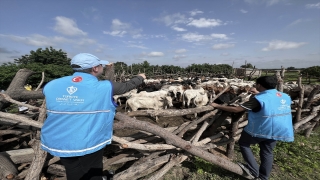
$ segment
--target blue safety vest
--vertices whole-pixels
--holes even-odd
[[[259,102],[261,106],[261,110],[257,112],[248,111],[248,125],[244,129],[247,133],[255,137],[291,142],[294,140],[294,134],[292,121],[291,106],[291,98],[286,94],[278,91],[274,89],[270,90],[267,90],[260,93],[255,96],[255,97]]]
[[[112,85],[110,81],[100,81],[93,75],[86,73],[75,72],[72,76],[68,76],[57,79],[50,82],[44,87],[43,92],[46,99],[47,117],[41,130],[41,148],[54,156],[63,157],[81,156],[95,152],[105,147],[106,145],[111,143],[113,132],[113,123],[115,112],[117,106],[112,99]]]

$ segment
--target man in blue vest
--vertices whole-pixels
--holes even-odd
[[[287,94],[280,92],[275,89],[277,84],[277,78],[274,76],[261,76],[256,81],[256,92],[254,97],[250,98],[250,100],[236,107],[220,105],[212,102],[211,106],[229,112],[240,112],[248,110],[248,124],[244,129],[239,140],[240,149],[246,164],[239,163],[239,165],[247,174],[252,176],[252,179],[259,179],[266,180],[268,179],[272,169],[273,159],[273,150],[278,140],[288,142],[292,142],[294,138],[291,109],[291,99]],[[255,159],[250,146],[254,144],[259,144],[260,150],[260,156],[261,164],[259,166]]]
[[[127,82],[123,83],[112,82],[107,80],[99,80],[98,78],[103,72],[103,67],[110,62],[102,60],[91,54],[85,53],[80,53],[73,57],[71,61],[71,66],[75,72],[73,75],[53,80],[46,84],[43,90],[46,99],[47,117],[41,130],[41,148],[54,156],[60,157],[60,160],[65,167],[68,180],[76,180],[80,179],[89,180],[102,180],[103,172],[103,150],[106,145],[111,144],[113,132],[113,122],[117,105],[113,100],[113,95],[118,94],[122,94],[135,88],[142,83],[146,77],[144,74],[140,74]]]

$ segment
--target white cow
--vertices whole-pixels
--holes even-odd
[[[200,107],[205,106],[208,104],[209,100],[209,98],[207,92],[201,93],[202,92],[197,92],[197,94],[195,98],[193,99],[193,103],[196,107]]]
[[[126,97],[127,98],[133,95],[133,94],[137,94],[137,89],[132,89],[132,90],[127,92],[123,94],[118,95],[114,95],[113,98],[115,102],[119,103],[120,107],[121,106],[121,102],[120,98],[122,97]]]
[[[198,94],[199,93],[203,95],[205,94],[205,90],[201,87],[198,89],[189,89],[185,90],[182,97],[182,102],[183,100],[182,105],[184,108],[185,104],[188,108],[190,106],[191,100],[195,98]]]
[[[184,90],[183,85],[168,85],[164,86],[160,89],[168,92],[172,92],[174,94],[174,98],[177,99],[177,93],[179,92],[181,96],[183,94]]]
[[[197,97],[193,98],[193,105],[197,106],[195,107],[199,107],[206,106],[208,104],[209,100],[209,98],[207,92],[201,93],[203,92],[197,92],[196,96]],[[194,114],[195,118],[197,118],[197,113]]]
[[[167,96],[163,97],[133,97],[129,98],[126,102],[126,109],[129,104],[130,109],[133,111],[137,111],[137,110],[142,108],[147,109],[152,109],[156,110],[163,109],[167,109],[167,107],[171,107],[173,106],[172,102],[172,98],[170,96]],[[156,115],[156,121],[158,121],[158,117]],[[130,111],[129,109],[128,113]]]
[[[142,91],[136,94],[131,94],[133,95],[127,98],[138,97],[160,97],[164,98],[164,97],[168,96],[168,92],[164,90],[158,90],[160,91],[156,91],[150,92]]]

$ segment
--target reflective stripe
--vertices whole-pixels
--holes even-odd
[[[111,142],[111,139],[108,140],[97,145],[93,147],[88,148],[80,150],[61,150],[50,148],[41,143],[41,146],[45,147],[44,148],[54,152],[65,153],[76,153],[88,151],[93,149],[98,148],[98,147],[108,143],[109,142]]]
[[[78,111],[71,112],[59,111],[55,111],[47,110],[47,112],[58,114],[92,114],[97,113],[110,112],[110,110],[106,110],[92,111],[84,111],[76,112]]]
[[[287,113],[283,114],[277,114],[269,116],[261,116],[265,118],[270,117],[283,116],[291,114],[292,113]]]

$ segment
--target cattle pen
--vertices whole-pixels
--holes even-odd
[[[234,114],[220,111],[208,105],[197,107],[181,108],[181,102],[176,99],[173,108],[153,110],[149,109],[128,112],[124,111],[121,106],[115,117],[113,143],[106,147],[103,163],[104,171],[114,169],[114,179],[137,179],[145,177],[149,179],[159,179],[173,167],[178,165],[190,158],[196,156],[240,176],[249,178],[233,160],[235,144],[248,121],[246,113]],[[65,170],[59,161],[59,157],[52,157],[39,148],[39,135],[42,124],[45,118],[45,100],[41,91],[27,91],[23,87],[28,78],[33,72],[27,69],[21,69],[17,73],[10,86],[5,93],[1,93],[0,102],[0,109],[4,108],[11,104],[23,105],[29,108],[31,114],[15,114],[4,111],[0,112],[0,122],[2,126],[1,146],[4,150],[0,155],[2,173],[1,178],[31,179],[38,177],[52,176],[60,180],[65,179]],[[286,91],[294,97],[292,104],[292,112],[295,133],[304,132],[307,137],[319,123],[319,111],[320,105],[319,100],[320,85],[309,86],[301,84],[301,78],[297,79],[297,85],[289,85],[282,81],[283,77],[278,74],[279,81],[278,88],[282,91]],[[216,78],[217,83],[215,87],[207,83],[202,88],[216,92],[210,97],[210,101],[214,101],[226,93],[234,93],[236,87],[232,87],[232,83],[225,78]],[[245,95],[239,92],[234,98],[225,100],[226,105],[234,105],[238,102],[245,99]],[[24,104],[19,101],[25,99],[36,99],[40,104],[36,105]],[[10,144],[22,140],[27,142],[14,149]],[[223,156],[218,156],[217,147],[226,147]],[[157,116],[161,118],[159,122],[151,121]],[[240,79],[238,84],[251,83]],[[149,117],[149,121],[144,121],[145,117]],[[244,86],[242,91],[247,91]],[[209,133],[207,127],[211,127]],[[192,116],[197,113],[197,117]]]

